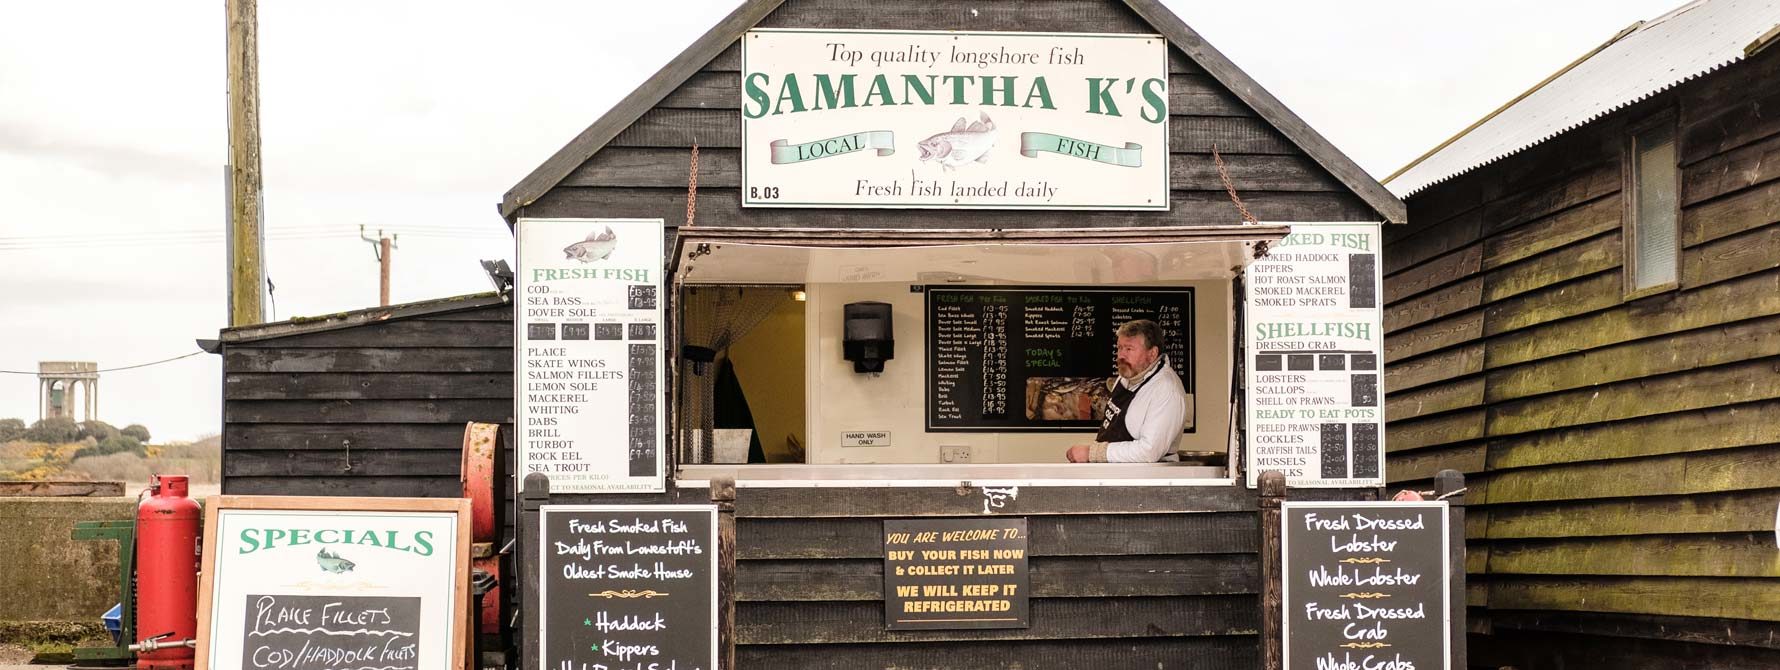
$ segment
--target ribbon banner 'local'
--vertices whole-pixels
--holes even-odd
[[[1039,132],[1022,132],[1020,138],[1020,153],[1027,158],[1036,158],[1039,152],[1051,152],[1123,167],[1142,167],[1141,144],[1127,142],[1122,148],[1079,140],[1059,135]]]
[[[889,156],[895,152],[893,131],[865,131],[802,144],[789,144],[787,139],[771,141],[771,163],[777,165],[797,163],[866,150],[875,150],[878,156]]]

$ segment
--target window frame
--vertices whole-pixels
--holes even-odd
[[[1682,192],[1682,171],[1680,165],[1680,137],[1677,116],[1673,109],[1665,109],[1628,125],[1621,142],[1622,204],[1621,228],[1623,249],[1622,278],[1622,301],[1629,301],[1679,290],[1681,282],[1683,253],[1683,241],[1681,236]],[[1674,219],[1675,233],[1674,258],[1675,278],[1667,282],[1642,288],[1637,288],[1639,216],[1640,195],[1638,165],[1638,136],[1666,125],[1671,129],[1671,141],[1675,147],[1676,164],[1674,168],[1675,215]]]

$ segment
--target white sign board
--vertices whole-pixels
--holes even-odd
[[[515,272],[515,386],[518,480],[533,472],[547,474],[552,492],[560,493],[657,492],[664,490],[662,300],[664,223],[659,219],[521,219],[515,223],[518,267]]]
[[[842,433],[841,447],[888,447],[892,446],[890,431],[847,431]]]
[[[1159,35],[956,32],[753,30],[743,37],[741,100],[743,115],[743,206],[748,207],[817,207],[1165,210],[1169,207],[1167,42]]]
[[[469,554],[468,500],[217,496],[207,499],[198,670],[230,668],[296,670],[457,670],[463,664]]]
[[[1384,402],[1382,384],[1382,323],[1379,224],[1293,224],[1291,234],[1271,246],[1268,255],[1250,265],[1245,276],[1246,408],[1245,458],[1248,485],[1254,488],[1260,471],[1275,470],[1285,473],[1289,487],[1346,487],[1381,486],[1384,482]]]

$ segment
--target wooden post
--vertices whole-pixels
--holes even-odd
[[[264,313],[261,299],[265,284],[261,253],[261,172],[257,75],[257,0],[225,0],[227,25],[227,82],[229,98],[230,214],[230,246],[227,261],[230,265],[230,327],[263,323]]]
[[[393,249],[392,239],[387,237],[381,237],[379,241],[380,248],[379,252],[380,270],[380,306],[387,307],[390,303],[391,263],[391,253]]]
[[[517,620],[522,631],[521,653],[517,663],[509,666],[524,669],[537,668],[541,651],[539,645],[543,614],[540,608],[542,577],[539,573],[541,562],[539,539],[542,535],[541,520],[541,507],[549,502],[549,481],[547,476],[541,473],[526,474],[521,501],[521,517],[516,541],[519,545],[520,565],[515,577],[522,586],[521,610]]]
[[[737,566],[735,505],[736,489],[734,477],[723,476],[710,478],[710,497],[718,509],[719,576],[718,581],[718,631],[719,659],[718,670],[733,670],[735,666],[735,574]]]
[[[1437,497],[1444,497],[1449,506],[1447,517],[1449,545],[1449,595],[1451,650],[1451,668],[1466,668],[1468,656],[1467,639],[1467,605],[1465,533],[1465,494],[1461,491],[1466,487],[1463,473],[1450,469],[1442,469],[1435,474],[1435,492]]]
[[[1280,503],[1287,497],[1286,476],[1279,471],[1267,470],[1258,475],[1259,501],[1261,601],[1261,638],[1262,670],[1283,670],[1282,610],[1283,602],[1281,535],[1282,512]]]

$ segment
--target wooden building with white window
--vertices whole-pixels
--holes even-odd
[[[1780,4],[1702,0],[1627,29],[1385,181],[1408,202],[1411,224],[1385,229],[1388,472],[1394,486],[1414,485],[1444,467],[1467,472],[1471,649],[1473,665],[1533,668],[1617,667],[1780,668],[1780,562],[1775,523],[1780,491],[1780,48],[1774,47]]]

